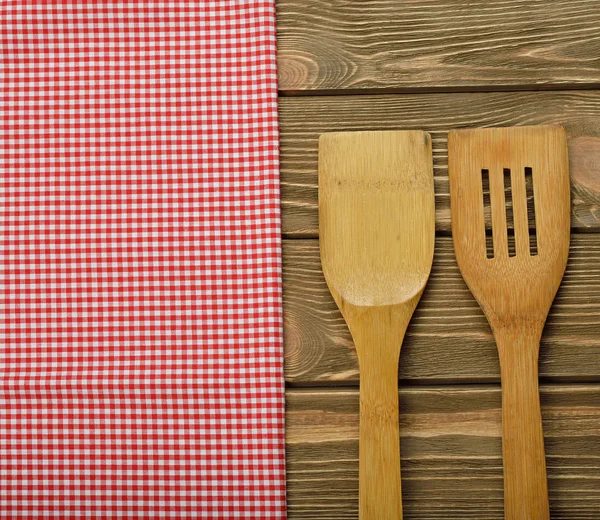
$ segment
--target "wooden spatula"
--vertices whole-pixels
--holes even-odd
[[[506,520],[548,520],[549,508],[543,436],[538,387],[538,362],[539,344],[546,317],[562,278],[567,262],[570,232],[570,197],[567,144],[564,129],[558,126],[542,126],[452,131],[449,135],[449,169],[453,242],[459,267],[466,282],[488,318],[497,344],[501,369],[505,515]],[[486,246],[485,221],[491,214],[492,238]],[[484,200],[491,202],[491,212],[484,211]],[[507,229],[514,221],[514,234]]]
[[[398,393],[398,363],[403,336],[428,278],[432,264],[435,235],[434,197],[431,140],[429,135],[420,131],[325,133],[319,140],[319,221],[321,256],[325,277],[332,294],[348,325],[356,346],[360,372],[359,511],[361,520],[399,520],[402,516],[400,477]]]

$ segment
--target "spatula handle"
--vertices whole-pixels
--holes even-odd
[[[504,335],[496,336],[500,354],[502,392],[503,453],[504,465],[504,503],[506,520],[546,520],[550,519],[546,466],[538,381],[538,368],[539,334],[519,335]]]
[[[398,376],[398,359],[373,359],[373,355],[365,354],[361,357],[360,398],[359,480],[359,520],[402,520],[402,506],[400,476]]]

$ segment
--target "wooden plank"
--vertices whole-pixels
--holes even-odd
[[[600,11],[596,0],[505,0],[498,2],[483,0],[412,0],[408,1],[382,0],[376,2],[315,0],[278,0],[278,52],[280,89],[287,91],[390,88],[401,89],[483,88],[488,90],[521,87],[547,88],[553,85],[587,86],[600,84]]]
[[[600,230],[600,91],[562,91],[556,92],[441,94],[377,96],[351,96],[280,98],[283,232],[289,236],[316,236],[318,232],[317,201],[317,140],[321,133],[334,131],[412,129],[424,129],[432,134],[435,177],[437,229],[450,230],[449,191],[447,173],[447,131],[454,128],[560,123],[565,127],[568,133],[572,190],[572,228],[579,230]]]
[[[499,382],[499,367],[496,347],[487,321],[465,284],[457,268],[450,237],[437,237],[432,274],[407,332],[401,353],[400,379],[418,382]],[[299,385],[358,384],[358,368],[355,350],[348,329],[331,296],[322,274],[317,240],[285,240],[284,245],[284,333],[287,382]],[[549,315],[542,339],[540,355],[540,376],[546,381],[600,381],[600,234],[581,234],[572,236],[569,262],[560,288]]]
[[[501,448],[501,395],[498,385],[476,385],[465,387],[433,387],[400,389],[401,463],[404,519],[437,520],[441,518],[451,520],[503,520],[503,482]],[[289,519],[356,519],[358,515],[358,392],[354,390],[288,390],[287,395],[287,471]],[[552,520],[597,520],[600,509],[600,385],[558,385],[541,387],[541,396]]]

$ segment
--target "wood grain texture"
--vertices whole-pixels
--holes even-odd
[[[359,514],[360,520],[402,520],[402,508],[398,422],[398,363],[403,337],[430,273],[435,240],[435,218],[431,140],[429,135],[420,131],[335,132],[321,135],[319,142],[319,215],[321,260],[326,281],[354,339],[360,370]]]
[[[484,382],[499,381],[500,372],[495,343],[485,316],[469,291],[458,270],[450,237],[438,237],[430,279],[408,329],[402,349],[400,379],[418,382]],[[284,333],[287,382],[299,385],[358,384],[358,369],[356,355],[348,329],[331,296],[322,274],[317,240],[285,240],[284,245]],[[572,235],[568,265],[562,283],[550,312],[542,337],[540,355],[540,377],[546,381],[600,381],[600,334],[597,327],[600,322],[600,234]]]
[[[497,345],[501,371],[505,519],[510,520],[550,520],[541,412],[538,391],[538,364],[540,340],[547,315],[563,276],[568,257],[570,233],[570,190],[566,133],[559,125],[539,126],[456,130],[449,132],[448,143],[453,245],[460,271],[490,323]],[[491,206],[493,249],[486,251],[485,201],[484,178],[489,181],[489,202]],[[529,227],[527,183],[528,174],[532,193],[529,206],[535,205],[535,225]],[[510,219],[514,224],[514,245],[510,247],[507,223]]]
[[[569,85],[583,87],[600,84],[600,12],[596,0],[504,0],[497,2],[482,0],[413,0],[407,1],[383,0],[368,2],[357,0],[277,0],[279,88],[291,92],[338,89],[366,89],[383,88],[406,89],[478,88],[491,89]]]
[[[499,520],[503,518],[503,482],[501,448],[501,395],[498,385],[475,385],[400,389],[400,420],[404,508],[404,520],[466,520]],[[358,518],[358,392],[354,390],[288,390],[287,395],[287,473],[289,519],[349,520]],[[600,507],[600,385],[557,385],[540,388],[544,423],[551,516],[552,520],[597,520]]]
[[[559,123],[566,128],[568,138],[571,178],[572,202],[572,228],[578,230],[600,230],[600,97],[600,91],[555,92],[444,94],[280,98],[283,232],[288,236],[301,237],[315,237],[318,233],[317,200],[317,144],[320,133],[335,131],[421,129],[432,135],[436,200],[436,227],[447,232],[450,228],[449,190],[447,174],[447,131],[454,128],[480,127]]]

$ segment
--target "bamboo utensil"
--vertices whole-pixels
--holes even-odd
[[[448,139],[452,229],[455,252],[462,275],[487,317],[497,344],[501,369],[505,519],[510,520],[549,520],[549,507],[541,413],[538,386],[538,365],[539,343],[546,318],[566,267],[570,234],[570,200],[567,144],[564,129],[558,126],[540,126],[452,131]],[[485,222],[491,214],[492,237],[486,237]],[[483,209],[489,200],[491,213]],[[514,236],[508,229],[514,221]]]
[[[390,131],[384,132],[325,133],[319,140],[319,224],[321,256],[325,277],[332,294],[348,325],[356,346],[359,361],[360,379],[359,513],[361,520],[399,520],[402,516],[400,473],[398,396],[398,365],[401,346],[406,329],[429,276],[433,257],[435,234],[434,196],[431,142],[429,134],[419,131]]]

